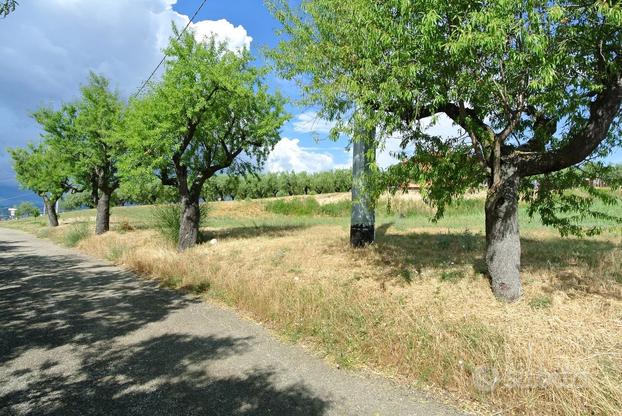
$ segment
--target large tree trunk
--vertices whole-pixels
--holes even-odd
[[[110,200],[111,192],[104,191],[102,190],[97,201],[96,226],[96,234],[99,235],[109,231],[110,225]]]
[[[178,249],[180,252],[196,245],[198,241],[200,218],[199,198],[198,197],[183,196],[181,203],[181,212]]]
[[[521,253],[518,218],[518,190],[520,178],[515,167],[509,164],[501,166],[498,180],[489,187],[485,206],[486,220],[486,263],[492,282],[492,290],[496,297],[502,300],[510,302],[517,300],[522,294],[522,290],[520,278],[520,259]]]
[[[43,198],[46,211],[48,218],[48,225],[51,227],[56,227],[59,225],[58,218],[55,205],[57,201],[53,201],[47,198]]]

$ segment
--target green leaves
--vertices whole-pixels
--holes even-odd
[[[70,189],[70,163],[65,154],[43,142],[37,146],[31,143],[25,148],[10,148],[8,151],[13,161],[13,167],[18,181],[23,188],[31,190],[43,198],[49,199],[54,202],[62,196],[66,191]]]
[[[15,0],[0,0],[0,17],[2,18],[6,17],[10,13],[14,11],[16,7],[19,3]]]
[[[25,148],[10,149],[18,180],[22,186],[54,202],[70,189],[88,190],[91,195],[102,189],[111,192],[118,187],[116,160],[124,149],[124,139],[118,135],[120,122],[124,105],[115,93],[110,91],[108,80],[101,76],[91,73],[87,84],[81,87],[81,99],[74,103],[61,105],[58,110],[44,107],[33,113],[33,117],[43,130],[41,143],[37,145],[30,144]]]
[[[557,228],[562,236],[573,235],[582,236],[586,235],[590,236],[601,232],[603,228],[601,224],[614,222],[622,225],[622,217],[613,215],[607,208],[622,202],[622,198],[616,191],[622,183],[622,172],[613,167],[597,163],[587,163],[582,166],[567,169],[553,173],[534,177],[523,180],[522,187],[523,198],[530,204],[528,212],[531,217],[537,213],[541,218],[544,224]],[[599,188],[593,185],[604,186]]]
[[[493,182],[493,169],[497,164],[514,163],[518,160],[541,160],[543,155],[577,153],[575,149],[586,148],[579,158],[557,156],[554,170],[578,163],[588,157],[605,157],[618,143],[611,136],[621,137],[619,102],[611,104],[618,113],[613,122],[601,116],[609,111],[597,111],[590,117],[594,103],[622,77],[622,4],[611,1],[585,2],[530,0],[502,0],[489,2],[425,0],[351,1],[303,0],[301,10],[291,9],[284,0],[274,0],[269,3],[282,26],[283,39],[275,50],[269,53],[281,75],[298,83],[304,91],[302,103],[320,108],[320,116],[335,121],[334,138],[343,133],[353,137],[360,122],[377,131],[378,147],[389,137],[402,137],[407,164],[394,167],[385,176],[396,187],[408,180],[422,183],[428,200],[441,216],[444,207],[474,185]],[[447,137],[442,141],[420,129],[419,121],[443,111],[466,134],[457,138]],[[586,126],[600,123],[596,144],[586,146]],[[551,211],[566,209],[560,198]],[[530,170],[529,175],[544,172],[540,165]],[[583,206],[576,198],[567,204]],[[550,225],[561,224],[548,215]]]
[[[186,32],[177,39],[175,34],[166,50],[167,58],[165,71],[160,82],[151,85],[145,95],[132,101],[123,128],[130,151],[123,157],[122,168],[124,177],[133,181],[138,177],[159,176],[164,184],[177,186],[182,193],[188,192],[198,195],[204,182],[215,173],[225,169],[235,172],[246,172],[260,167],[273,147],[280,138],[279,129],[288,118],[284,110],[285,100],[278,94],[270,94],[262,79],[267,70],[252,66],[249,51],[230,51],[225,44],[218,43],[212,38],[199,43],[191,33]]]

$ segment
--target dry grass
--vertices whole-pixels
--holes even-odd
[[[525,256],[524,272],[525,298],[512,305],[501,304],[492,297],[488,282],[480,272],[482,235],[466,233],[433,232],[429,229],[402,231],[381,228],[378,245],[362,250],[349,249],[346,228],[336,225],[320,225],[262,234],[208,230],[208,234],[220,236],[217,245],[205,244],[179,255],[153,232],[145,230],[87,238],[78,247],[96,256],[110,259],[141,274],[159,279],[167,286],[189,290],[232,305],[294,340],[313,344],[340,366],[366,366],[409,382],[441,387],[458,399],[477,403],[477,412],[488,413],[500,410],[511,414],[622,415],[622,302],[619,296],[619,286],[610,276],[620,276],[622,253],[618,236],[591,240],[560,240],[549,233],[526,234],[523,244]],[[576,250],[582,251],[585,258],[576,259]]]
[[[564,239],[521,216],[524,296],[519,302],[509,305],[495,301],[483,272],[483,252],[482,217],[476,200],[454,209],[442,225],[430,223],[420,215],[431,210],[415,197],[392,201],[393,217],[379,216],[376,245],[359,251],[349,248],[347,218],[303,218],[275,216],[265,211],[265,202],[241,201],[210,204],[210,228],[204,232],[204,240],[217,239],[217,245],[204,244],[180,254],[149,227],[150,207],[113,209],[113,231],[102,236],[80,235],[79,249],[122,265],[142,275],[160,280],[164,286],[181,289],[226,303],[270,327],[288,339],[309,344],[342,367],[367,367],[395,378],[424,387],[440,388],[462,407],[486,414],[571,415],[622,415],[622,231],[619,227],[595,239]],[[43,222],[12,224],[63,243],[81,222],[92,222],[92,212],[69,214],[62,221],[66,224],[52,231],[42,231]],[[324,203],[338,202],[343,195],[326,195]]]

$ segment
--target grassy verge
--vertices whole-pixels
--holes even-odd
[[[492,297],[487,279],[482,275],[483,218],[474,201],[472,206],[457,211],[437,225],[419,215],[382,212],[378,220],[378,244],[359,251],[348,247],[348,217],[317,211],[309,213],[296,209],[275,214],[266,202],[213,203],[204,239],[217,239],[217,244],[203,244],[181,255],[155,231],[149,228],[149,207],[114,209],[113,232],[99,237],[84,235],[77,244],[79,249],[161,281],[165,286],[187,290],[234,306],[293,341],[310,343],[342,367],[368,366],[408,382],[441,387],[455,398],[477,403],[479,412],[503,411],[511,414],[610,415],[622,413],[622,289],[622,239],[619,227],[595,239],[561,239],[552,231],[544,229],[536,222],[523,225],[523,276],[525,297],[513,305],[500,304]],[[62,218],[67,224],[49,233],[49,237],[62,242],[72,232],[73,222],[90,221],[86,212]],[[412,213],[419,202],[404,203]]]

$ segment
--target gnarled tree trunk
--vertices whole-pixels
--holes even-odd
[[[45,207],[48,218],[48,225],[51,227],[56,227],[59,225],[58,218],[55,205],[57,201],[53,201],[46,197],[43,198]]]
[[[491,279],[493,292],[497,298],[510,302],[517,300],[522,294],[522,290],[520,278],[520,258],[521,254],[518,217],[518,191],[520,178],[515,167],[509,163],[500,166],[500,171],[496,182],[489,187],[485,205],[486,223],[486,263]]]
[[[109,231],[110,225],[110,200],[111,192],[102,190],[99,195],[97,202],[96,225],[96,234],[99,235]]]
[[[197,244],[199,232],[200,216],[199,197],[186,196],[182,196],[181,205],[181,213],[179,235],[178,250],[183,251]]]

